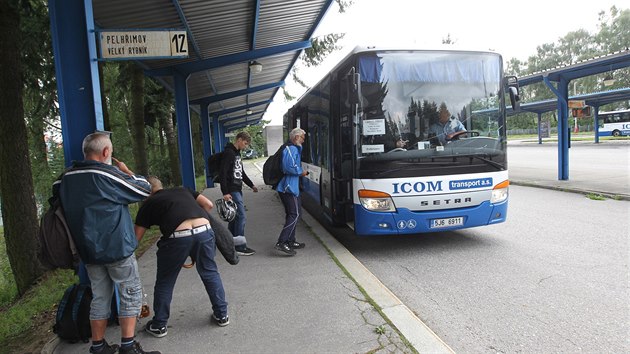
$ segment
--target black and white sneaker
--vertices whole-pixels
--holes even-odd
[[[241,256],[250,256],[254,254],[255,254],[256,251],[248,247],[245,247],[241,249],[236,249],[237,254]]]
[[[213,313],[212,317],[216,322],[219,326],[223,327],[228,325],[229,323],[229,318],[227,315],[223,317],[219,318]]]
[[[274,247],[275,249],[285,253],[291,256],[294,256],[296,253],[296,251],[291,248],[288,243],[277,243]]]
[[[146,332],[154,336],[155,337],[159,338],[163,337],[167,335],[167,328],[166,326],[158,327],[157,328],[153,326],[153,321],[151,320],[149,321],[148,321],[145,328]]]
[[[288,242],[289,247],[293,249],[301,249],[305,248],[305,243],[301,243],[296,241]]]

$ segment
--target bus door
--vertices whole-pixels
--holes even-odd
[[[333,179],[333,188],[332,192],[334,205],[332,212],[333,222],[339,224],[352,223],[354,219],[353,205],[352,181],[354,168],[353,157],[353,150],[354,142],[353,131],[354,127],[353,123],[356,110],[356,99],[352,98],[357,95],[354,86],[354,70],[347,69],[347,70],[342,69],[339,73],[338,80],[335,80],[337,92],[335,96],[339,100],[336,106],[338,109],[338,114],[333,114],[333,127],[337,127],[333,135],[333,156],[334,166],[332,175]]]

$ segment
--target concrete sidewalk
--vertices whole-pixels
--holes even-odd
[[[216,258],[224,285],[229,306],[230,325],[221,328],[210,321],[211,305],[195,269],[182,269],[175,289],[168,326],[168,336],[157,339],[144,332],[144,326],[150,318],[139,320],[136,337],[146,350],[159,350],[166,353],[411,353],[415,350],[422,352],[448,353],[452,351],[335,239],[306,212],[298,227],[296,239],[307,244],[295,257],[288,257],[273,248],[284,222],[284,210],[276,192],[263,184],[259,166],[246,161],[247,172],[259,189],[258,194],[245,187],[244,196],[247,212],[246,234],[249,246],[258,252],[252,256],[241,256],[239,265],[231,266],[218,254]],[[138,261],[148,303],[152,305],[152,297],[155,278],[157,246],[153,246]],[[48,353],[88,353],[90,343],[70,344],[54,339],[43,350]],[[111,343],[120,343],[120,330],[119,326],[109,326],[105,338]],[[219,187],[205,190],[203,194],[214,200],[220,197]]]
[[[508,166],[510,183],[512,184],[587,194],[596,194],[615,199],[630,200],[630,139],[608,140],[595,144],[589,141],[573,141],[569,153],[570,158],[569,167],[569,180],[558,180],[558,159],[557,142],[550,141],[540,144],[533,140],[517,141],[510,141],[508,149]]]

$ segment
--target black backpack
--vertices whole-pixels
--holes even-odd
[[[219,171],[224,152],[222,151],[211,155],[208,159],[208,167],[207,165],[208,173],[208,177],[210,177],[210,179],[214,181],[218,178]]]
[[[282,168],[282,162],[283,152],[287,145],[288,144],[283,144],[275,153],[266,160],[263,166],[263,179],[265,184],[273,186],[275,188],[283,177],[284,175]]]
[[[63,208],[58,198],[50,201],[50,207],[46,212],[41,219],[38,236],[40,244],[38,255],[41,263],[49,269],[55,269],[57,268],[77,270],[80,259],[74,242],[65,219]]]
[[[84,284],[74,284],[67,288],[59,304],[57,311],[55,324],[53,326],[53,332],[57,334],[59,338],[74,343],[80,341],[87,343],[91,336],[91,331],[89,315],[92,296],[91,286]]]

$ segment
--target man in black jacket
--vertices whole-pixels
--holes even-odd
[[[243,165],[240,152],[248,147],[251,141],[251,136],[246,132],[242,131],[236,135],[236,139],[234,143],[228,143],[225,147],[219,170],[219,181],[224,200],[232,200],[237,206],[237,210],[236,217],[227,225],[234,238],[234,245],[238,254],[245,256],[253,255],[255,251],[247,246],[245,235],[245,230],[246,216],[242,193],[242,186],[243,182],[249,186],[254,192],[258,192],[257,188],[246,174]]]
[[[213,206],[212,202],[198,192],[183,188],[162,189],[162,183],[155,177],[148,177],[152,190],[151,195],[143,204],[137,213],[134,231],[139,241],[151,225],[158,225],[163,236],[158,243],[156,281],[154,289],[154,318],[146,324],[146,332],[159,338],[167,335],[167,322],[170,316],[170,305],[175,284],[180,270],[189,256],[195,261],[196,267],[211,302],[213,311],[212,317],[219,326],[227,326],[229,322],[223,284],[214,259],[216,251],[215,242],[215,235],[209,221],[208,216]]]

